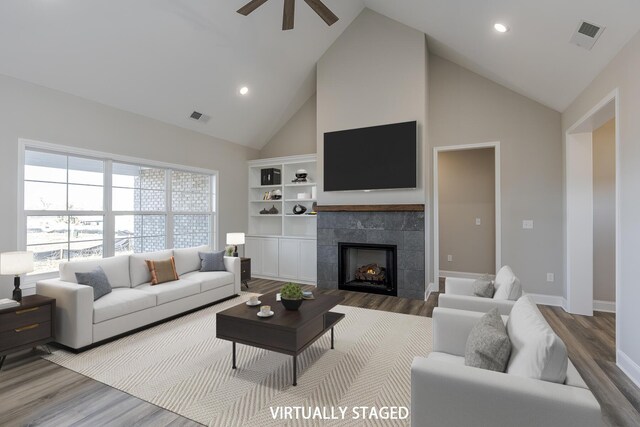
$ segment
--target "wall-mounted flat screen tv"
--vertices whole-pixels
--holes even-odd
[[[391,189],[411,189],[417,187],[417,121],[399,123],[324,133],[324,191],[374,190]]]

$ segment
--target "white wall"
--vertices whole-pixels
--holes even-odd
[[[440,271],[447,271],[471,273],[494,274],[496,266],[495,257],[496,252],[495,243],[495,152],[493,148],[442,151],[438,155],[439,262]],[[480,225],[476,225],[476,218],[480,218]],[[447,260],[448,255],[452,255],[452,261]]]
[[[592,141],[593,151],[593,203],[594,207],[593,222],[593,277],[594,289],[593,296],[595,300],[611,302],[615,300],[615,184],[615,120],[613,119],[593,131]]]
[[[529,99],[442,58],[431,55],[429,63],[429,144],[434,147],[500,141],[501,175],[502,264],[509,264],[520,278],[525,292],[562,296],[563,251],[562,198],[563,169],[560,113]],[[534,230],[522,230],[522,222],[526,218],[534,221]],[[546,272],[555,273],[555,283],[546,283]]]
[[[220,174],[219,191],[219,232],[218,246],[223,247],[225,232],[245,230],[247,225],[247,170],[246,161],[257,157],[258,151],[187,130],[70,95],[0,75],[0,195],[3,207],[0,213],[0,252],[16,250],[18,233],[16,229],[18,211],[17,207],[18,175],[18,139],[23,138],[177,164],[218,170]],[[0,283],[0,298],[10,296],[11,278],[3,277]]]
[[[370,192],[324,192],[322,186],[324,132],[415,120],[418,122],[418,155],[420,166],[424,164],[426,152],[426,68],[427,60],[426,39],[423,33],[367,9],[363,11],[324,54],[317,64],[317,142],[318,164],[318,201],[319,205],[342,204],[360,204],[425,203],[424,172],[419,168],[418,178],[419,188],[412,190],[402,190]]]
[[[316,96],[314,93],[303,105],[270,140],[261,150],[259,154],[259,158],[268,158],[307,154],[316,154],[316,116],[317,112],[316,103]]]
[[[640,321],[640,287],[637,282],[640,275],[640,263],[637,258],[640,251],[640,194],[637,188],[640,180],[640,107],[640,32],[632,39],[590,85],[571,105],[562,115],[562,127],[564,132],[615,89],[619,88],[619,109],[617,113],[617,124],[620,140],[618,174],[620,240],[618,244],[619,251],[617,308],[618,334],[616,338],[619,351],[618,363],[635,378],[636,383],[640,384],[640,340],[638,339],[637,326]]]

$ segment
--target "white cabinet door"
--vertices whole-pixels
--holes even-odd
[[[305,281],[316,282],[317,278],[317,248],[315,240],[300,240],[299,262],[298,273],[298,279]]]
[[[245,256],[251,259],[251,264],[252,274],[258,275],[262,274],[262,238],[257,238],[247,237],[245,243]]]
[[[279,251],[279,239],[275,238],[266,238],[262,239],[261,256],[261,274],[267,276],[274,277],[278,277]]]
[[[294,279],[298,279],[300,243],[299,240],[289,239],[280,239],[279,268],[279,275],[281,278]]]

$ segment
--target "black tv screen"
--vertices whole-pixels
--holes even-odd
[[[407,122],[363,128],[324,133],[324,191],[372,190],[381,189],[404,189],[417,187],[417,140],[416,121]]]

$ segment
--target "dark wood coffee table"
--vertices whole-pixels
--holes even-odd
[[[293,385],[297,386],[297,356],[309,346],[327,332],[331,330],[331,349],[334,349],[334,326],[343,318],[345,314],[328,311],[343,300],[342,296],[328,295],[318,295],[312,300],[304,300],[299,310],[294,311],[286,310],[280,301],[276,301],[276,291],[260,296],[261,305],[270,305],[275,313],[272,317],[262,318],[257,316],[260,307],[250,307],[243,303],[218,313],[217,317],[216,336],[221,339],[232,341],[232,368],[236,370],[236,342],[293,356]]]

